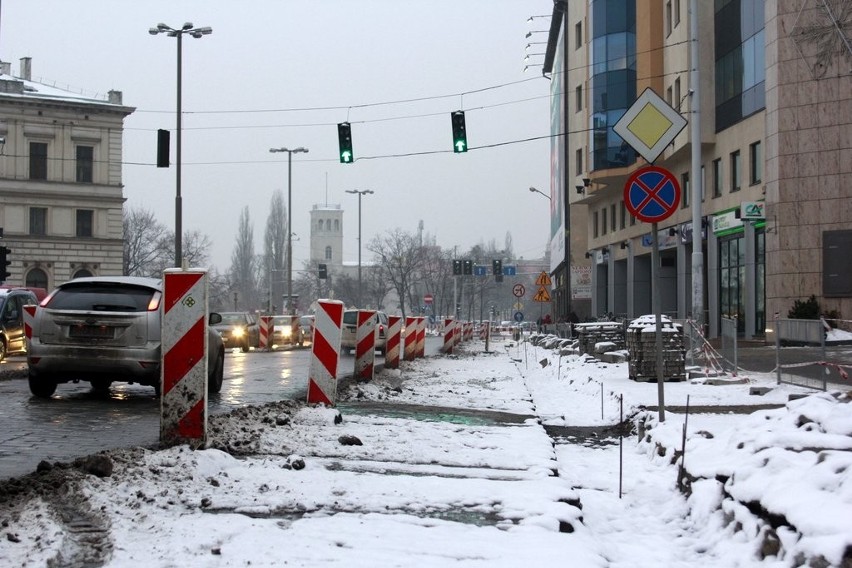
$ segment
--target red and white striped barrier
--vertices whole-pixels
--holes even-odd
[[[274,335],[273,325],[273,320],[272,316],[260,316],[259,327],[259,349],[264,349],[269,350],[271,347],[272,339]]]
[[[418,317],[417,320],[416,345],[416,357],[425,357],[425,344],[426,322],[426,317]]]
[[[23,321],[24,333],[27,350],[29,353],[29,345],[32,338],[33,328],[36,311],[38,307],[37,305],[25,305],[23,308]]]
[[[479,339],[486,339],[488,336],[488,328],[489,324],[487,323],[482,323],[480,324],[479,335]]]
[[[331,300],[317,300],[318,308],[316,312],[313,335],[311,361],[309,371],[307,400],[308,404],[321,403],[332,406],[336,399],[337,375],[341,343],[341,328],[343,312],[343,302]]]
[[[388,321],[387,340],[385,354],[385,368],[390,368],[394,369],[399,368],[400,358],[400,351],[402,324],[402,317],[388,315]]]
[[[377,319],[375,310],[358,310],[357,315],[356,342],[355,365],[355,378],[371,380],[374,378],[374,370],[376,339],[376,327]]]
[[[404,340],[404,361],[413,361],[417,355],[417,317],[406,317]]]
[[[444,321],[443,352],[446,353],[452,353],[455,342],[455,333],[456,329],[454,320],[450,318],[446,318]]]
[[[207,336],[208,284],[207,272],[203,270],[184,270],[175,268],[165,270],[161,330],[161,407],[160,442],[166,445],[188,444],[193,447],[203,447],[207,440],[207,386],[208,376],[207,353],[208,349]]]

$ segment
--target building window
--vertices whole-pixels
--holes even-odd
[[[82,183],[93,183],[93,164],[94,148],[91,146],[76,146],[76,181]]]
[[[340,223],[338,219],[335,219],[334,222],[334,228],[335,232],[339,232],[340,230]]]
[[[582,22],[577,22],[575,26],[575,49],[579,49],[582,47],[583,43]]]
[[[680,23],[681,17],[680,4],[680,0],[673,0],[673,10],[674,28]]]
[[[616,230],[616,207],[613,203],[610,207],[610,223],[611,229],[614,233]]]
[[[331,231],[331,221],[329,218],[325,223],[325,229],[328,233],[329,232]]]
[[[41,288],[49,289],[47,274],[41,268],[35,268],[27,273],[25,282],[27,287]]]
[[[323,229],[323,220],[319,219],[317,223],[317,230],[321,232]]]
[[[620,203],[620,219],[619,228],[622,230],[626,228],[626,212],[627,212],[625,204],[623,200]]]
[[[736,151],[730,154],[731,193],[741,190],[741,157],[739,151]]]
[[[690,203],[690,196],[691,192],[690,183],[690,176],[689,172],[684,172],[681,177],[681,208],[688,208]]]
[[[82,268],[73,273],[72,278],[76,278],[91,277],[95,275],[89,270],[85,268]]]
[[[76,211],[76,237],[93,237],[93,210],[87,210],[81,209]]]
[[[734,1],[716,0],[715,5],[714,39],[716,128],[718,132],[765,108],[765,76],[766,66],[764,33],[765,17],[765,0],[742,0]]]
[[[582,100],[583,96],[582,91],[582,85],[578,85],[575,90],[575,111],[578,112],[582,110]]]
[[[327,260],[331,260],[332,258],[332,247],[328,245],[325,249],[325,259]]]
[[[674,95],[673,104],[674,102],[673,109],[680,111],[681,107],[681,81],[679,77],[674,81]]]
[[[713,161],[713,198],[719,198],[722,194],[723,175],[721,158],[720,158]]]
[[[666,100],[667,104],[673,108],[674,108],[673,99],[673,91],[672,87],[668,87],[666,93]]]
[[[593,212],[593,237],[596,238],[599,236],[599,218],[598,211]]]
[[[607,223],[608,219],[606,207],[605,207],[601,209],[601,234],[604,235],[607,233]]]
[[[31,207],[29,213],[29,235],[43,236],[46,235],[47,212],[47,208],[39,207]]]
[[[576,172],[575,172],[577,176],[581,175],[584,172],[583,167],[583,148],[578,148],[575,153],[575,160]]]
[[[667,38],[671,34],[672,30],[672,0],[667,0],[665,7],[665,31]]]
[[[30,179],[37,180],[47,180],[47,151],[48,147],[47,143],[37,142],[30,142],[29,146],[30,150]]]
[[[750,145],[750,185],[756,185],[762,183],[762,157],[761,142],[759,141]]]

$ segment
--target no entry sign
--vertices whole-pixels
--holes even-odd
[[[666,169],[655,166],[647,166],[636,171],[628,179],[624,188],[624,202],[627,209],[635,218],[648,223],[655,223],[663,220],[672,215],[679,205],[681,192],[679,184],[674,175]]]

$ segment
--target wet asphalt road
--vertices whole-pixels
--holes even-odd
[[[40,460],[67,461],[105,449],[119,447],[156,445],[159,438],[159,401],[152,387],[114,383],[108,396],[94,394],[88,383],[60,384],[55,395],[49,400],[35,398],[30,395],[25,373],[26,365],[25,357],[12,357],[0,366],[0,372],[9,379],[0,382],[0,480],[33,472]],[[305,397],[311,349],[297,349],[272,352],[226,353],[225,376],[222,391],[210,397],[208,409],[209,414],[225,413],[239,406]],[[341,357],[341,371],[344,375],[355,362],[351,354]]]

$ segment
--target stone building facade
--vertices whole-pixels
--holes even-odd
[[[0,63],[0,221],[3,231],[2,245],[9,249],[9,276],[4,283],[50,289],[74,277],[93,275],[120,275],[123,271],[123,243],[122,210],[124,201],[122,179],[122,154],[123,120],[135,110],[123,105],[121,92],[111,91],[106,101],[90,98],[31,81],[31,59],[23,58],[18,76],[12,76],[10,63]]]

